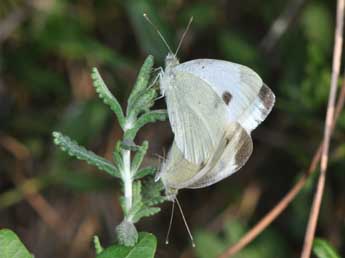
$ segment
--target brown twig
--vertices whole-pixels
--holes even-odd
[[[12,178],[15,185],[18,190],[22,193],[24,197],[31,206],[37,213],[44,222],[49,226],[63,239],[65,237],[62,233],[66,227],[64,222],[61,218],[57,211],[49,203],[39,192],[40,184],[30,179],[26,179],[23,172],[24,168],[23,164],[28,163],[32,159],[31,154],[27,147],[20,142],[15,138],[8,135],[0,134],[0,146],[5,149],[9,152],[16,158],[16,162],[14,172],[15,172]]]
[[[76,257],[85,256],[86,249],[87,250],[88,250],[91,240],[94,235],[99,228],[99,225],[97,217],[95,214],[90,214],[85,218],[79,226],[77,231],[73,238],[70,242],[69,247],[70,245],[69,256],[67,257]]]
[[[325,127],[324,132],[324,142],[322,150],[321,159],[321,167],[319,179],[317,184],[317,188],[315,193],[311,211],[305,236],[303,249],[302,251],[301,258],[309,258],[311,254],[311,251],[315,233],[320,209],[325,185],[326,175],[328,163],[329,146],[332,130],[331,132],[332,123],[335,111],[335,103],[337,90],[337,86],[339,75],[341,62],[341,58],[343,39],[344,10],[345,4],[345,0],[337,0],[337,16],[335,34],[335,39],[333,56],[332,73],[330,91],[327,110]]]
[[[266,228],[278,217],[298,194],[305,184],[309,176],[315,171],[320,160],[322,151],[323,141],[322,141],[315,152],[312,160],[308,169],[291,189],[279,202],[275,207],[271,210],[250,230],[236,243],[223,252],[218,258],[222,258],[229,257],[237,253],[250,243],[252,241]],[[344,74],[344,79],[338,99],[336,105],[334,119],[331,128],[331,132],[332,132],[344,106],[345,98],[345,71]]]
[[[299,14],[301,10],[307,1],[308,0],[291,0],[293,1],[289,1],[285,9],[273,23],[268,32],[264,37],[261,42],[260,45],[262,49],[266,52],[271,52],[272,50],[276,45],[279,40],[285,33]]]

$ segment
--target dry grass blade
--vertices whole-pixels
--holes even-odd
[[[337,5],[337,16],[335,34],[335,39],[333,57],[331,84],[326,117],[326,122],[324,132],[324,142],[322,150],[321,161],[321,167],[320,174],[310,214],[307,230],[305,236],[303,250],[300,258],[309,258],[310,256],[315,233],[317,223],[323,195],[325,184],[327,167],[328,165],[328,157],[329,147],[332,130],[332,122],[334,117],[335,111],[335,102],[337,89],[337,85],[339,76],[341,61],[341,57],[343,41],[343,34],[344,12],[345,0],[338,0]]]

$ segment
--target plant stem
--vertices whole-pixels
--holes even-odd
[[[123,149],[122,151],[123,167],[122,175],[122,179],[124,183],[124,193],[125,201],[126,213],[127,211],[128,213],[132,206],[132,184],[133,182],[131,172],[131,152],[132,151]],[[128,130],[132,129],[133,125],[133,124],[130,118],[127,118],[124,128],[124,134]]]
[[[343,30],[344,20],[345,0],[338,0],[337,5],[337,14],[335,34],[335,39],[333,57],[331,84],[329,97],[326,118],[324,133],[324,140],[321,157],[321,166],[320,174],[308,222],[301,258],[309,258],[311,254],[311,251],[317,225],[325,185],[327,168],[328,166],[328,158],[330,141],[332,130],[332,121],[334,117],[336,95],[341,63],[341,56],[343,44]]]
[[[125,201],[126,211],[128,211],[131,209],[132,205],[132,182],[130,158],[131,156],[130,150],[123,150],[122,152],[124,165],[123,172],[124,192],[125,197]]]

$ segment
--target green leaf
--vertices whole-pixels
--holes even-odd
[[[122,170],[123,166],[123,161],[121,151],[121,142],[120,140],[116,142],[115,148],[113,154],[113,159],[116,165],[119,170]]]
[[[318,54],[322,53],[323,50],[328,52],[331,48],[332,38],[332,32],[333,34],[332,27],[334,26],[332,22],[332,17],[327,7],[323,4],[314,2],[307,5],[305,8],[301,17],[301,24],[305,34],[308,40],[312,42],[313,45],[317,45],[321,48]]]
[[[168,118],[167,111],[165,110],[152,110],[154,111],[150,111],[140,116],[138,120],[135,123],[132,129],[128,130],[127,129],[126,136],[130,139],[134,139],[139,129],[146,125],[146,124],[151,123],[158,121],[164,121]]]
[[[1,251],[0,257],[3,258],[33,258],[33,257],[29,252],[21,241],[16,234],[12,231],[8,229],[3,229],[1,230],[0,231],[0,253]]]
[[[135,155],[132,162],[131,169],[132,176],[135,176],[142,162],[147,151],[148,147],[149,146],[148,141],[144,141],[142,145],[143,146],[140,146]]]
[[[203,258],[216,257],[224,250],[225,246],[223,242],[219,239],[217,238],[215,234],[210,233],[206,231],[201,231],[196,233],[195,239],[196,243],[196,251],[197,257]]]
[[[315,255],[319,258],[340,258],[340,257],[335,250],[327,241],[318,238],[314,240],[313,245],[313,251]]]
[[[165,196],[162,196],[161,193],[163,186],[160,182],[154,182],[153,178],[150,179],[145,181],[142,187],[141,181],[135,181],[133,185],[133,204],[130,210],[127,215],[128,220],[134,223],[138,222],[142,217],[152,216],[160,211],[160,208],[151,206],[163,202],[166,200]]]
[[[166,195],[162,195],[162,191],[164,190],[164,186],[160,180],[156,182],[155,182],[153,178],[151,177],[143,182],[142,191],[142,197],[143,203],[147,206],[155,205],[163,202],[167,200],[165,196]]]
[[[124,128],[125,122],[125,118],[120,104],[116,98],[114,97],[105,84],[98,71],[96,68],[93,68],[91,76],[93,80],[93,84],[99,96],[104,102],[105,103],[110,106],[111,110],[116,114],[118,120],[121,127]]]
[[[144,204],[142,200],[142,196],[141,193],[142,186],[140,181],[135,181],[133,184],[132,195],[133,201],[132,206],[130,210],[127,215],[128,219],[131,221],[137,212],[138,212],[143,208]]]
[[[156,7],[155,1],[139,0],[129,0],[125,1],[122,1],[126,9],[129,18],[133,29],[139,45],[144,52],[152,54],[157,59],[160,61],[163,61],[167,53],[167,49],[157,33],[154,27],[147,22],[143,16],[143,13],[147,13],[147,14],[155,25],[160,31],[172,49],[174,49],[173,42],[169,28],[165,22],[160,18],[159,12]]]
[[[236,62],[240,63],[244,63],[249,66],[254,66],[259,58],[258,56],[258,52],[254,45],[252,45],[241,35],[234,33],[230,33],[227,31],[225,31],[219,35],[219,42],[220,48],[225,57]]]
[[[101,254],[97,255],[97,257],[95,258],[153,258],[156,250],[157,242],[156,238],[153,234],[144,232],[140,232],[138,240],[135,246],[132,247],[128,247],[119,245],[114,245],[104,250]]]
[[[132,219],[133,223],[134,223],[138,222],[141,218],[146,217],[152,216],[157,213],[160,212],[161,209],[158,207],[144,207],[146,208],[142,208],[136,213],[135,214]]]
[[[138,98],[139,93],[146,89],[148,85],[151,74],[152,68],[154,63],[153,56],[149,55],[145,60],[143,65],[142,66],[138,75],[137,78],[136,82],[129,97],[128,102],[128,107],[130,107],[133,105],[133,101]],[[127,115],[128,113],[128,108],[127,110]]]
[[[140,91],[136,99],[133,100],[133,104],[130,106],[128,106],[128,120],[131,121],[135,121],[135,120],[140,113],[145,112],[149,112],[150,108],[152,107],[154,103],[154,99],[157,97],[157,93],[156,89],[152,88],[148,89],[147,89]]]
[[[118,241],[121,245],[128,246],[133,246],[137,243],[138,237],[138,233],[133,223],[133,222],[124,219],[115,229],[118,240]]]
[[[113,176],[118,177],[120,177],[120,174],[118,170],[115,166],[105,159],[97,155],[91,151],[87,150],[83,147],[79,145],[74,141],[73,141],[67,136],[66,136],[59,132],[53,132],[54,143],[60,147],[60,149],[66,152],[71,156],[73,156],[81,160],[85,160],[88,164],[93,165],[102,170]]]
[[[149,175],[153,175],[156,171],[156,168],[154,167],[147,167],[142,169],[141,169],[135,174],[134,179],[135,180],[136,180]]]
[[[138,120],[136,121],[135,126],[137,129],[138,130],[145,125],[149,123],[152,123],[158,121],[165,121],[168,117],[167,111],[165,110],[155,110],[148,112],[140,116]]]
[[[96,234],[93,239],[95,249],[96,253],[96,254],[100,254],[103,250],[103,248],[101,244],[98,236]]]

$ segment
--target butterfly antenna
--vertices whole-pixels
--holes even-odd
[[[164,43],[170,53],[173,53],[167,42],[163,36],[162,34],[157,27],[151,20],[145,12],[143,15],[146,20],[151,24],[158,34]]]
[[[165,243],[168,244],[169,244],[169,237],[170,233],[173,220],[174,212],[175,203],[173,200],[172,205],[172,207],[170,220],[168,229],[166,237],[166,239]]]
[[[189,21],[187,26],[181,38],[176,51],[175,54],[176,57],[177,55],[179,50],[186,35],[188,31],[193,20],[193,16],[192,16]]]
[[[178,206],[183,219],[185,225],[188,232],[190,238],[192,242],[192,246],[194,247],[196,246],[194,240],[194,239],[188,226],[187,222],[183,213],[182,208],[176,196],[175,199]]]

